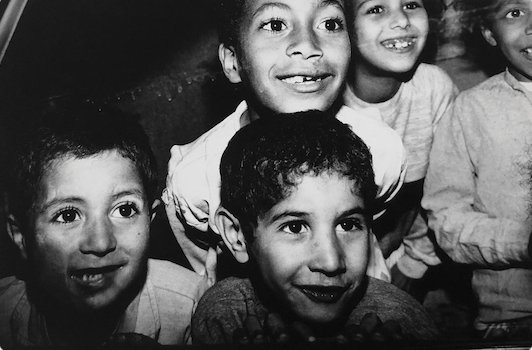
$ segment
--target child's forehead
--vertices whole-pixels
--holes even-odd
[[[337,7],[344,10],[344,0],[245,0],[243,3],[243,16],[253,16],[262,11],[276,8],[289,10],[297,3],[303,3],[308,6],[314,6],[316,10],[321,9],[327,7]]]

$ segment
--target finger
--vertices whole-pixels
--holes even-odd
[[[345,334],[341,333],[338,333],[334,338],[334,342],[338,344],[345,344],[349,343],[349,339],[348,338]]]
[[[249,338],[246,330],[241,328],[237,328],[233,333],[233,343],[240,344],[249,344]]]
[[[286,343],[291,339],[284,323],[281,318],[279,314],[275,313],[270,313],[267,317],[265,326],[272,339],[273,343]]]
[[[366,336],[358,324],[351,324],[346,327],[345,333],[347,337],[350,342],[358,343],[362,343],[366,341]]]
[[[402,340],[404,337],[401,326],[400,326],[399,322],[398,322],[394,320],[389,320],[384,322],[381,328],[383,333],[387,339],[388,340]]]
[[[291,324],[291,328],[296,338],[304,341],[305,342],[315,342],[316,338],[313,334],[312,330],[305,324],[299,321],[295,321]]]
[[[250,314],[246,319],[244,323],[245,323],[245,327],[249,336],[250,342],[256,344],[265,342],[265,337],[261,325],[257,316],[253,314]]]
[[[216,274],[217,256],[217,252],[215,248],[211,247],[209,247],[206,258],[205,269],[206,267],[205,275],[207,282],[208,286],[212,286],[216,281]]]
[[[361,331],[369,335],[371,334],[381,327],[382,323],[382,322],[378,316],[374,313],[369,313],[365,315],[364,315],[360,323],[360,325]]]

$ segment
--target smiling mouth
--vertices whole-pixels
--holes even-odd
[[[90,268],[78,269],[72,272],[70,278],[83,285],[95,287],[100,285],[104,283],[107,276],[117,271],[123,267],[123,265],[110,265],[106,266],[97,268]]]
[[[299,75],[294,75],[296,76],[292,76],[281,78],[280,79],[284,82],[290,84],[306,84],[310,83],[319,82],[323,80],[323,79],[327,77],[326,75],[315,76]]]
[[[396,51],[404,51],[408,49],[414,45],[416,43],[417,39],[414,37],[407,37],[405,38],[401,38],[391,39],[385,40],[381,43],[386,49]]]
[[[326,286],[306,285],[298,286],[299,290],[314,302],[330,304],[335,303],[343,296],[347,289],[347,287],[335,286]]]
[[[526,56],[530,58],[532,58],[532,47],[527,47],[529,48],[526,48],[520,51]]]

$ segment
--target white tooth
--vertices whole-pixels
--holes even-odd
[[[293,77],[292,77],[284,79],[285,82],[293,84],[302,83],[304,82],[304,77],[302,76],[295,76]]]

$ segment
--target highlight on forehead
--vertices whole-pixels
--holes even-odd
[[[252,17],[253,17],[260,13],[264,12],[264,11],[276,8],[285,9],[289,9],[290,7],[286,2],[274,1],[270,1],[272,2],[267,2],[258,7],[254,12],[253,10]],[[337,7],[344,12],[344,0],[319,0],[318,8],[324,8],[329,6],[333,6]],[[250,6],[250,0],[247,0],[245,6],[248,7]],[[309,1],[314,1],[312,0],[306,0]]]

